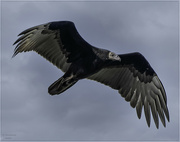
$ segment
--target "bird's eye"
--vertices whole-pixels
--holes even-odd
[[[115,54],[111,52],[110,55],[110,56],[114,57],[115,55]]]

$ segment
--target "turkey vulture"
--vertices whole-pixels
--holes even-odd
[[[141,118],[142,108],[144,106],[144,111],[147,123],[150,128],[150,118],[152,113],[156,127],[159,128],[159,117],[162,123],[166,128],[165,116],[169,122],[169,114],[167,106],[167,100],[165,91],[163,86],[160,80],[157,75],[148,62],[140,53],[136,53],[122,54],[118,55],[110,51],[103,49],[98,48],[91,45],[84,40],[80,35],[75,27],[74,23],[69,21],[57,21],[55,22],[51,22],[33,27],[28,29],[24,31],[19,34],[20,37],[13,43],[17,45],[14,51],[13,57],[21,52],[32,51],[36,52],[48,60],[65,73],[65,74],[52,84],[48,89],[49,94],[53,95],[62,93],[73,85],[78,81],[85,78],[99,82],[117,90],[124,97],[126,101],[130,102],[130,104],[134,109],[136,106],[137,115],[139,119]]]

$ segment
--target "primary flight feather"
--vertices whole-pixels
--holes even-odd
[[[167,106],[167,100],[165,91],[163,86],[160,80],[157,75],[148,62],[140,53],[136,53],[122,54],[118,55],[110,51],[103,49],[98,48],[91,45],[84,40],[77,31],[73,22],[67,21],[61,21],[59,22],[52,22],[33,27],[28,29],[24,31],[19,34],[20,37],[15,41],[16,46],[13,57],[21,52],[32,51],[36,52],[48,60],[64,72],[66,73],[52,84],[48,89],[49,94],[53,95],[61,93],[65,91],[81,79],[87,78],[104,84],[112,88],[117,90],[130,104],[134,108],[136,108],[138,118],[141,118],[142,109],[144,106],[144,111],[146,119],[148,126],[150,126],[151,112],[157,128],[159,127],[159,117],[165,128],[166,125],[165,116],[169,122],[169,114]]]

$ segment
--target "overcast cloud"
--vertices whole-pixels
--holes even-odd
[[[2,110],[1,122],[2,140],[15,140],[19,141],[40,140],[55,140],[59,141],[68,140],[106,140],[110,141],[115,140],[124,141],[129,140],[154,141],[163,140],[170,141],[179,140],[179,91],[178,89],[179,67],[178,63],[179,59],[178,34],[178,2],[129,2],[31,2],[14,2],[2,2],[2,9],[1,48],[1,65],[2,69],[1,88],[1,112]],[[165,129],[160,122],[160,128],[157,130],[153,121],[151,119],[151,127],[148,128],[143,112],[142,118],[138,120],[135,109],[131,108],[129,103],[125,101],[117,91],[99,83],[88,80],[81,80],[71,88],[62,94],[55,96],[50,96],[47,90],[49,85],[63,75],[61,71],[37,54],[33,52],[20,54],[11,60],[14,48],[13,44],[20,32],[33,26],[53,21],[65,20],[73,21],[82,37],[88,42],[96,47],[108,49],[120,54],[132,52],[140,52],[146,57],[162,81],[167,94],[167,101],[170,114],[170,123],[168,123]]]

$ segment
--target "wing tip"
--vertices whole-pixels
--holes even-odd
[[[11,58],[14,58],[17,54],[18,53],[14,53]]]

